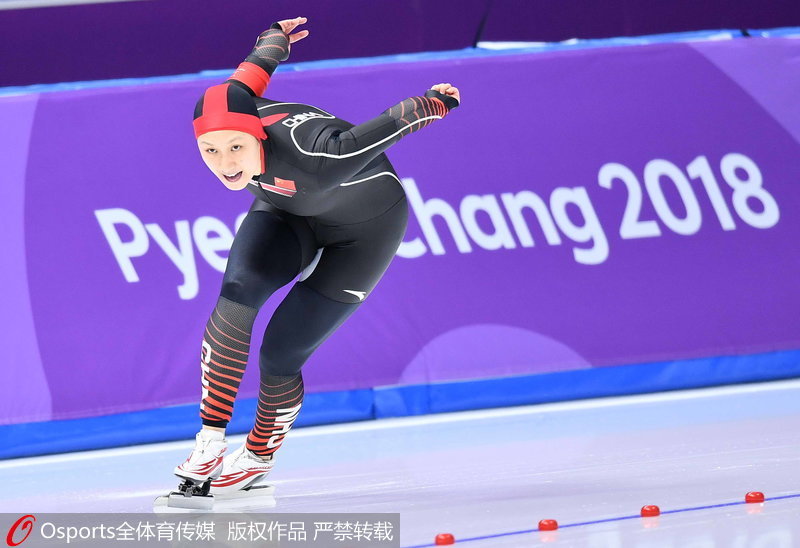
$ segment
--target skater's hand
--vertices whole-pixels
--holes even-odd
[[[459,89],[455,87],[448,83],[439,84],[435,85],[430,89],[437,91],[442,94],[447,96],[454,97],[459,104],[461,102]]]
[[[438,84],[434,86],[426,92],[425,96],[431,98],[436,98],[440,100],[444,103],[448,110],[452,110],[460,105],[460,94],[459,90],[448,83],[444,83],[442,84]]]
[[[308,36],[309,32],[305,30],[297,32],[293,32],[298,26],[308,21],[302,16],[297,18],[275,22],[266,30],[260,33],[250,54],[245,58],[245,62],[256,64],[271,77],[279,63],[287,60],[289,56],[292,42],[298,41]],[[266,87],[265,83],[257,90],[250,88],[257,95],[261,95]],[[251,85],[255,83],[251,81]]]
[[[300,25],[307,23],[307,18],[303,17],[298,17],[293,19],[283,20],[276,23],[284,33],[288,36],[290,45],[291,44],[307,37],[309,34],[309,30],[303,30],[292,34],[292,31]]]

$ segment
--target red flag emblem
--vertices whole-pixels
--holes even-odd
[[[287,180],[276,177],[274,177],[274,182],[277,187],[289,190],[296,191],[296,187],[293,180]]]

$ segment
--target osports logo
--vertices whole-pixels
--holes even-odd
[[[13,524],[9,530],[6,538],[6,542],[9,547],[14,547],[23,544],[33,530],[33,524],[36,520],[35,516],[31,515],[25,515],[20,518]],[[16,534],[18,529],[25,533],[20,540],[15,541]]]

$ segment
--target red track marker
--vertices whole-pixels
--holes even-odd
[[[546,519],[539,521],[538,526],[539,531],[553,531],[558,529],[558,524],[556,520],[550,519]]]
[[[745,496],[745,503],[761,503],[765,502],[765,495],[761,492],[748,492]]]
[[[641,512],[641,517],[654,517],[660,515],[660,508],[655,505],[647,505],[642,507]]]
[[[438,534],[435,538],[435,545],[450,545],[455,543],[454,535],[447,533]]]

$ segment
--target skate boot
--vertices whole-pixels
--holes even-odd
[[[211,482],[221,474],[223,467],[223,456],[227,448],[227,441],[221,432],[206,429],[202,429],[196,436],[196,443],[194,449],[188,458],[174,469],[174,474],[185,481],[178,486],[178,491],[174,491],[165,497],[159,497],[156,501],[156,505],[164,505],[178,508],[197,509],[209,509],[213,507],[214,497],[209,494]]]
[[[262,485],[255,484],[265,478],[274,465],[273,459],[264,459],[254,454],[247,449],[244,443],[240,448],[225,457],[222,472],[219,477],[211,481],[210,493],[221,500],[254,496],[270,496],[274,491],[274,486]]]
[[[180,478],[193,480],[200,483],[216,478],[221,474],[223,463],[223,456],[227,449],[227,442],[222,432],[206,429],[202,429],[196,436],[195,448],[185,462],[175,467],[174,472]]]

